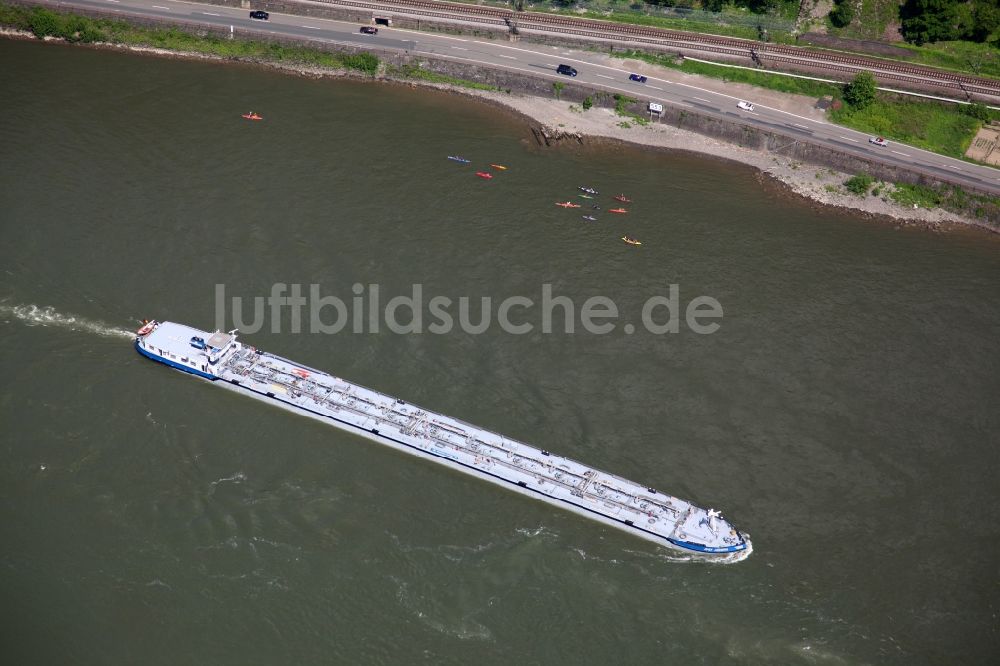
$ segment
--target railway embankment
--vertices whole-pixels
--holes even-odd
[[[254,0],[253,7],[284,13],[365,23],[382,20],[397,28],[474,36],[480,38],[530,42],[576,49],[609,52],[643,50],[648,52],[701,58],[767,70],[791,72],[848,82],[860,71],[872,71],[881,86],[991,104],[1000,104],[1000,81],[901,61],[841,52],[834,49],[813,49],[790,45],[695,33],[610,21],[601,21],[534,12],[517,13],[498,7],[474,5],[441,5],[430,0],[372,3],[360,0]],[[250,0],[203,0],[221,6],[250,8]]]

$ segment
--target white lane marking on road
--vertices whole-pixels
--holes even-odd
[[[529,69],[515,66],[511,66],[507,69],[514,71],[520,71],[531,74],[538,74],[537,69]],[[463,60],[474,63],[484,65],[489,65],[493,63],[486,61],[478,60],[464,56]],[[608,86],[609,89],[625,93],[635,92],[630,88],[628,89],[620,87]],[[684,102],[671,102],[666,101],[664,103],[678,105],[691,106]],[[547,74],[555,79],[562,79],[562,77],[554,74]],[[546,64],[542,66],[549,66],[554,69],[555,65]]]
[[[164,6],[152,5],[153,8],[155,8],[169,11],[169,8]]]
[[[843,136],[838,137],[845,140],[847,140],[858,143],[859,141],[860,140],[849,137]]]
[[[210,16],[214,16],[218,17],[222,15],[215,13],[204,12],[200,12],[201,14]]]
[[[596,74],[597,77],[603,78],[611,80],[614,80],[614,77],[609,76],[601,74]]]
[[[512,59],[516,60],[518,59],[514,56],[505,55],[501,54],[497,54],[498,56],[499,57],[508,59]]]
[[[711,101],[700,97],[694,96],[693,95],[693,99],[703,102],[707,103],[711,103]]]
[[[118,0],[107,0],[108,2],[117,3],[120,1]]]
[[[792,123],[792,125],[802,128],[806,129],[810,129],[805,125],[804,125],[797,123]]]
[[[890,152],[906,157],[910,157],[910,155],[908,154],[893,150]]]
[[[960,167],[952,165],[944,165],[946,166],[953,169],[960,170]]]
[[[647,87],[651,89],[662,91],[663,89],[656,86],[648,85]]]
[[[469,49],[461,47],[453,46],[451,46],[451,48],[457,50],[468,51]]]
[[[314,26],[303,25],[299,27],[310,29],[321,30],[322,28]]]

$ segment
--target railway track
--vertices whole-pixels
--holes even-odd
[[[967,97],[973,94],[1000,99],[1000,81],[988,79],[916,65],[847,54],[719,36],[603,21],[529,12],[516,13],[512,10],[431,0],[384,0],[376,3],[363,0],[318,0],[332,4],[370,10],[375,14],[390,11],[447,20],[465,21],[508,29],[513,23],[519,31],[555,33],[594,39],[613,40],[647,45],[659,48],[685,48],[756,61],[766,60],[779,64],[820,69],[849,77],[861,71],[872,71],[879,79],[911,86],[929,86],[957,91]]]

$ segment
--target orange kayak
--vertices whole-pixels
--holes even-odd
[[[628,212],[627,209],[621,208],[616,208],[614,209],[609,209],[608,213],[609,212],[614,213],[625,214]]]

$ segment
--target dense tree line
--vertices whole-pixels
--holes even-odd
[[[1000,31],[1000,2],[996,0],[907,0],[901,9],[902,31],[906,40],[918,44],[929,42],[959,40],[982,42],[996,40]]]
[[[644,0],[646,4],[670,7],[692,8],[715,12],[719,12],[727,5],[738,7],[744,7],[754,13],[761,14],[769,13],[790,2],[799,3],[792,0]]]
[[[834,0],[834,6],[829,15],[830,21],[837,27],[845,27],[851,23],[855,16],[855,7],[854,0]]]
[[[760,14],[772,13],[786,5],[792,5],[797,8],[800,0],[628,0],[628,4],[638,8],[643,5],[684,8],[689,9],[699,9],[712,12],[721,12],[727,5],[739,8],[745,8],[753,13]],[[576,5],[576,0],[550,0],[553,4],[569,7]],[[517,9],[517,2],[524,0],[513,0]]]

